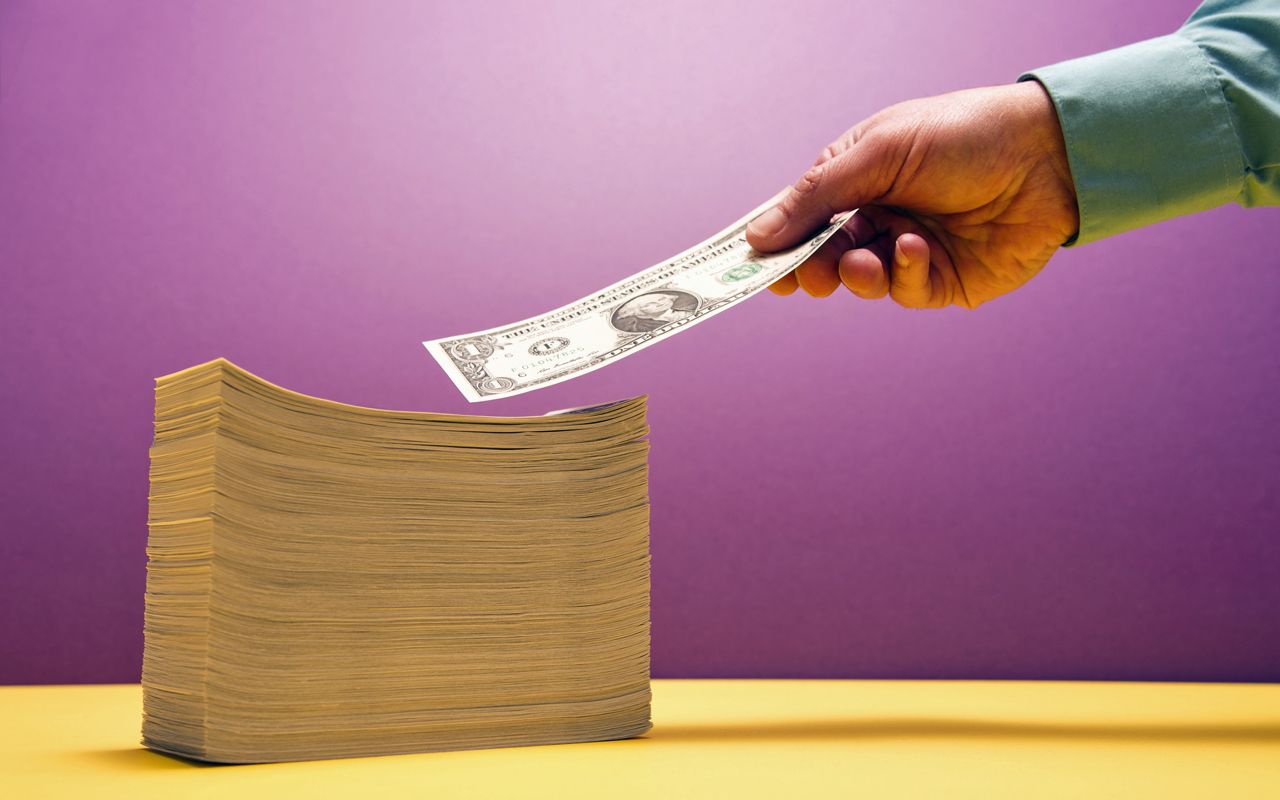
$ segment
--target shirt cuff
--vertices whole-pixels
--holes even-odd
[[[1080,230],[1070,244],[1085,243],[1164,220],[1228,203],[1237,196],[1244,169],[1227,102],[1209,61],[1197,45],[1178,34],[1173,34],[1027,72],[1019,80],[1035,79],[1049,92],[1061,123],[1079,207]]]

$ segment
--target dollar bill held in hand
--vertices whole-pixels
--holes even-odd
[[[467,399],[476,402],[512,396],[565,381],[606,365],[678,333],[754,295],[807,259],[853,215],[853,211],[836,217],[830,225],[802,244],[783,252],[765,254],[751,249],[745,238],[746,224],[777,201],[776,197],[703,243],[582,299],[532,318],[493,329],[422,342]]]

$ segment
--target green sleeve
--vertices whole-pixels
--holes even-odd
[[[1071,243],[1085,243],[1153,223],[1232,202],[1246,206],[1280,205],[1280,0],[1208,0],[1173,34],[1031,71],[1019,78],[1040,81],[1054,102],[1063,131],[1080,210],[1080,230]]]

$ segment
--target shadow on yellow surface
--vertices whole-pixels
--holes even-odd
[[[92,761],[98,766],[110,769],[130,771],[182,770],[192,768],[218,768],[232,765],[213,764],[160,753],[140,746],[132,748],[106,749],[82,751],[80,755]]]
[[[0,796],[6,798],[129,798],[133,800],[241,800],[380,796],[616,800],[811,797],[930,797],[993,799],[1077,800],[1082,797],[1229,798],[1275,797],[1280,781],[1280,685],[1070,683],[1066,682],[655,680],[652,730],[641,738],[620,741],[279,764],[212,765],[147,750],[139,744],[142,695],[140,686],[0,687]]]
[[[615,747],[673,744],[687,742],[720,743],[745,742],[822,742],[831,744],[882,739],[957,740],[973,739],[1079,743],[1093,742],[1242,743],[1280,744],[1280,720],[1258,724],[1210,725],[1116,723],[1060,724],[944,718],[856,718],[841,719],[778,721],[660,725],[638,739],[612,743]],[[80,754],[103,768],[128,772],[263,766],[212,764],[137,747],[84,751]]]
[[[820,740],[826,742],[891,738],[942,739],[997,739],[1078,741],[1189,742],[1247,742],[1280,743],[1280,719],[1262,724],[1227,725],[1131,724],[1076,724],[1005,722],[985,720],[909,718],[853,718],[804,721],[770,721],[758,723],[662,725],[644,737],[657,741],[681,741]]]

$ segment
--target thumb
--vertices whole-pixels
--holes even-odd
[[[771,252],[786,249],[802,242],[817,229],[827,224],[833,216],[875,201],[883,193],[870,177],[883,172],[874,161],[874,149],[864,144],[854,146],[834,158],[815,165],[788,191],[781,201],[748,224],[746,232],[747,241],[754,248],[763,252]]]

